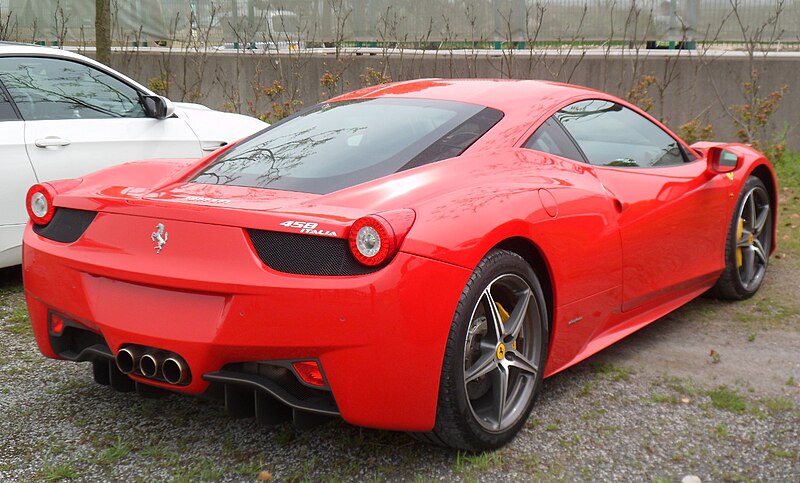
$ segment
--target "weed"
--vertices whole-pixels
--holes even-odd
[[[650,401],[654,403],[661,403],[678,404],[679,400],[677,396],[673,394],[672,395],[656,394],[655,393],[650,395]]]
[[[129,454],[130,450],[129,446],[118,437],[114,443],[101,454],[99,463],[106,465],[111,465],[119,460]]]
[[[74,469],[70,463],[58,464],[60,465],[50,466],[48,465],[43,468],[41,472],[41,476],[44,481],[51,482],[59,481],[65,479],[70,479],[79,477],[79,473]]]
[[[291,425],[285,424],[276,432],[274,438],[276,443],[281,446],[287,446],[293,442],[296,438],[296,434],[293,427]]]
[[[17,335],[32,334],[32,328],[29,319],[29,315],[27,309],[23,300],[20,300],[14,307],[8,319],[9,324],[5,328],[10,332]]]
[[[791,376],[787,379],[786,384],[788,386],[795,386],[798,384],[793,376]]]
[[[727,438],[729,434],[727,427],[724,423],[721,423],[715,426],[714,431],[719,437],[723,438]]]
[[[628,381],[633,370],[615,365],[610,363],[596,363],[591,365],[592,371],[596,374],[600,375],[605,378],[614,381]]]
[[[573,434],[570,436],[564,436],[559,438],[558,442],[561,447],[567,450],[571,449],[577,446],[580,442],[580,438],[577,434]]]
[[[594,419],[599,419],[602,415],[606,413],[606,409],[600,408],[598,409],[594,409],[590,410],[584,414],[583,413],[580,417],[582,421],[588,421]]]
[[[601,426],[596,429],[597,433],[602,436],[610,436],[619,432],[621,428],[619,426],[611,425],[609,426]]]
[[[286,480],[289,481],[293,481],[310,480],[312,475],[313,471],[317,465],[317,460],[315,457],[311,457],[304,462],[301,467],[296,469],[293,473],[287,475]]]
[[[747,341],[750,342],[754,342],[756,338],[756,334],[755,332],[748,334]]]
[[[139,451],[139,455],[156,460],[163,460],[168,459],[171,455],[170,451],[161,443],[157,443],[146,446]]]
[[[666,387],[672,390],[681,395],[693,396],[697,394],[698,390],[691,379],[683,379],[675,377],[668,377],[665,381]]]
[[[783,397],[777,396],[779,397],[773,397],[762,399],[765,406],[771,413],[788,412],[793,410],[793,403],[790,399]]]
[[[482,472],[492,468],[500,467],[502,464],[502,458],[501,453],[496,451],[492,452],[486,452],[475,454],[464,453],[459,451],[456,456],[456,471],[460,473],[472,473],[473,471]]]
[[[747,407],[743,398],[735,391],[723,385],[713,390],[711,390],[707,393],[711,400],[711,405],[716,408],[737,413],[743,413]]]
[[[554,423],[549,423],[545,426],[545,430],[548,431],[557,431],[560,429],[559,428],[558,424]]]
[[[223,470],[217,462],[207,458],[203,458],[193,464],[186,466],[176,465],[177,469],[173,474],[173,479],[176,481],[215,481],[220,479],[224,474]]]
[[[769,454],[774,457],[788,459],[792,460],[797,458],[797,452],[791,449],[778,448],[777,446],[770,446],[768,449]]]

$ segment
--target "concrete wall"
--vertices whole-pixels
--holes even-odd
[[[269,86],[277,79],[286,90],[275,100],[308,106],[337,93],[365,86],[364,76],[370,68],[393,80],[427,77],[506,77],[553,80],[592,87],[624,97],[648,75],[654,78],[639,104],[653,103],[649,111],[677,132],[681,125],[694,118],[713,125],[715,139],[726,141],[736,141],[735,106],[748,103],[744,84],[750,80],[753,70],[759,76],[757,98],[767,98],[769,93],[788,86],[766,129],[757,136],[765,141],[784,134],[789,147],[800,151],[800,140],[795,136],[800,120],[800,84],[797,80],[800,58],[799,53],[778,53],[747,55],[743,52],[623,51],[556,52],[552,51],[413,51],[391,52],[379,49],[339,52],[329,50],[278,55],[235,52],[188,52],[153,49],[113,53],[112,65],[145,85],[155,85],[152,79],[169,79],[167,94],[173,101],[196,101],[217,109],[264,113],[272,109],[266,96],[257,97],[257,86]],[[329,89],[320,84],[320,79],[327,72],[340,77]]]

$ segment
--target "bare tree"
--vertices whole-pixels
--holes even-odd
[[[0,41],[6,41],[15,39],[10,35],[14,29],[16,22],[12,25],[12,12],[10,9],[7,13],[3,14],[2,9],[0,9]]]

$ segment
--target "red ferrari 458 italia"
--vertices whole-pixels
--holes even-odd
[[[234,416],[252,415],[267,423],[318,415],[338,416],[355,425],[414,432],[426,441],[467,450],[495,449],[511,440],[525,423],[545,377],[571,366],[704,293],[727,299],[746,299],[759,289],[775,242],[776,179],[769,161],[749,145],[700,143],[689,146],[646,113],[618,98],[582,87],[538,81],[432,79],[370,87],[318,104],[196,162],[154,160],[117,166],[78,179],[38,184],[28,192],[29,223],[24,238],[24,284],[34,334],[44,356],[73,361],[91,361],[96,382],[149,395],[165,390],[222,398]]]

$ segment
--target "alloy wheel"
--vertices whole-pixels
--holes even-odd
[[[504,274],[495,279],[485,288],[473,309],[465,343],[463,380],[469,408],[476,421],[486,430],[494,433],[503,431],[511,427],[524,415],[531,399],[534,395],[535,382],[538,375],[541,346],[538,342],[542,336],[537,303],[529,284],[520,275]]]
[[[740,211],[738,215],[738,224],[736,246],[736,258],[740,283],[746,290],[751,291],[758,287],[765,273],[769,252],[768,241],[771,235],[770,214],[769,196],[763,188],[756,186],[747,193],[740,207]]]

